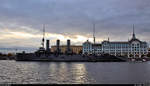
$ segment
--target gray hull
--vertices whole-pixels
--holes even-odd
[[[100,56],[88,56],[74,55],[57,55],[59,56],[51,55],[47,56],[45,55],[37,56],[33,54],[19,54],[21,55],[17,55],[16,60],[17,61],[43,61],[58,62],[125,62],[126,60],[120,58],[114,57],[110,56],[112,57]]]

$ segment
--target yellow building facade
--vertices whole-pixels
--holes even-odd
[[[70,47],[73,52],[73,53],[78,54],[81,52],[82,52],[82,46],[78,45],[80,46],[74,45],[70,45]],[[67,45],[60,45],[61,52],[64,53],[65,53],[67,49]],[[57,48],[55,47],[57,46],[51,46],[51,52],[55,52]]]

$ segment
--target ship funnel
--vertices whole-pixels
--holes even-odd
[[[55,41],[58,43],[56,43],[57,51],[58,53],[60,50],[60,40]]]
[[[46,40],[46,51],[49,51],[50,50],[49,45],[49,40]]]
[[[67,52],[71,51],[70,50],[70,40],[67,40]]]

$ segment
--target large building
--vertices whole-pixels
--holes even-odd
[[[140,40],[136,38],[134,31],[134,28],[133,30],[133,34],[131,39],[127,41],[121,42],[113,41],[109,41],[109,38],[107,41],[103,41],[103,42],[98,44],[89,42],[87,39],[87,41],[83,43],[83,54],[102,54],[106,53],[117,56],[127,56],[129,58],[133,57],[134,58],[139,57],[139,58],[148,54],[148,46],[147,42],[143,41],[140,41]]]
[[[73,53],[78,54],[82,53],[82,48],[83,50],[82,46],[78,45],[80,46],[74,45],[70,45],[70,48]],[[59,47],[61,52],[64,53],[67,51],[67,45],[60,45]],[[51,46],[51,52],[55,52],[57,48],[57,46]]]

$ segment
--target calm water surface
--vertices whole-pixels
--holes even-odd
[[[129,84],[150,82],[150,62],[139,63],[117,62],[108,63],[104,62],[91,63],[85,62],[76,62],[72,63],[60,62],[23,62],[9,61],[1,60],[0,63],[0,83],[8,83],[27,84],[39,84],[37,83],[46,84],[54,84],[52,83],[61,84],[112,84],[116,83],[121,84]]]

